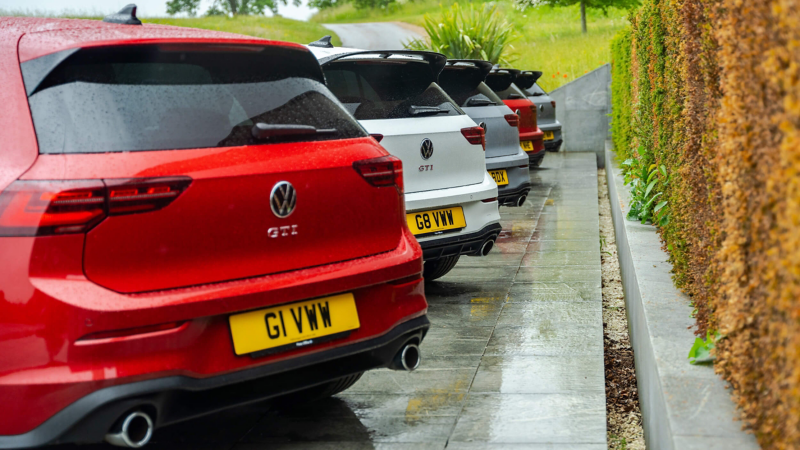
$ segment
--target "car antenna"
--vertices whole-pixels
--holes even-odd
[[[142,25],[142,23],[136,16],[137,7],[136,4],[128,4],[116,13],[108,15],[103,18],[103,22],[130,25]]]
[[[325,48],[334,48],[334,47],[331,42],[332,37],[331,35],[327,35],[315,41],[308,44],[308,46],[309,46]]]

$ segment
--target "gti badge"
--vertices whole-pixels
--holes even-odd
[[[276,184],[272,189],[270,196],[270,204],[272,212],[279,218],[285,218],[292,214],[295,208],[296,202],[296,191],[290,182],[282,181]]]
[[[424,160],[428,160],[432,156],[434,149],[433,144],[431,140],[425,137],[421,143],[420,150],[421,156]]]

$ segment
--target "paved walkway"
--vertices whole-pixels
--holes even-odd
[[[490,256],[483,258],[464,257],[448,276],[426,285],[432,328],[422,346],[423,360],[420,370],[410,373],[382,370],[367,373],[353,388],[334,398],[288,412],[270,411],[258,406],[241,408],[160,430],[148,448],[261,450],[266,449],[444,449],[502,448],[544,450],[597,450],[606,448],[606,430],[601,303],[601,280],[596,168],[595,154],[549,153],[541,169],[532,173],[533,190],[523,208],[501,208],[504,232]]]
[[[336,33],[341,40],[344,47],[356,48],[370,50],[380,50],[403,49],[403,44],[411,40],[423,37],[424,30],[420,33],[419,27],[391,22],[373,23],[337,24],[323,24],[324,27]]]

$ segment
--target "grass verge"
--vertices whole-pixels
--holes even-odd
[[[615,33],[628,24],[627,11],[610,7],[607,17],[597,10],[587,10],[588,34],[581,34],[579,5],[564,7],[541,6],[520,11],[514,8],[509,0],[498,1],[498,9],[505,19],[513,24],[520,38],[513,42],[512,65],[516,68],[542,70],[544,74],[540,83],[545,90],[552,90],[610,61],[610,42]],[[310,20],[317,23],[349,23],[389,21],[400,21],[422,26],[425,13],[435,18],[441,15],[441,6],[448,7],[453,1],[420,0],[396,5],[385,9],[367,10],[357,10],[350,4],[321,11]]]

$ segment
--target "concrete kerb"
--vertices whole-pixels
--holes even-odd
[[[654,227],[639,224],[625,219],[630,203],[629,189],[625,186],[609,140],[605,142],[605,158],[609,192],[629,324],[629,331],[634,352],[637,380],[646,444],[649,449],[666,450],[719,449],[759,449],[754,436],[743,431],[741,422],[735,420],[737,414],[725,382],[718,377],[710,366],[695,366],[688,364],[687,355],[694,340],[692,310],[689,298],[674,287],[670,273],[672,268]]]

